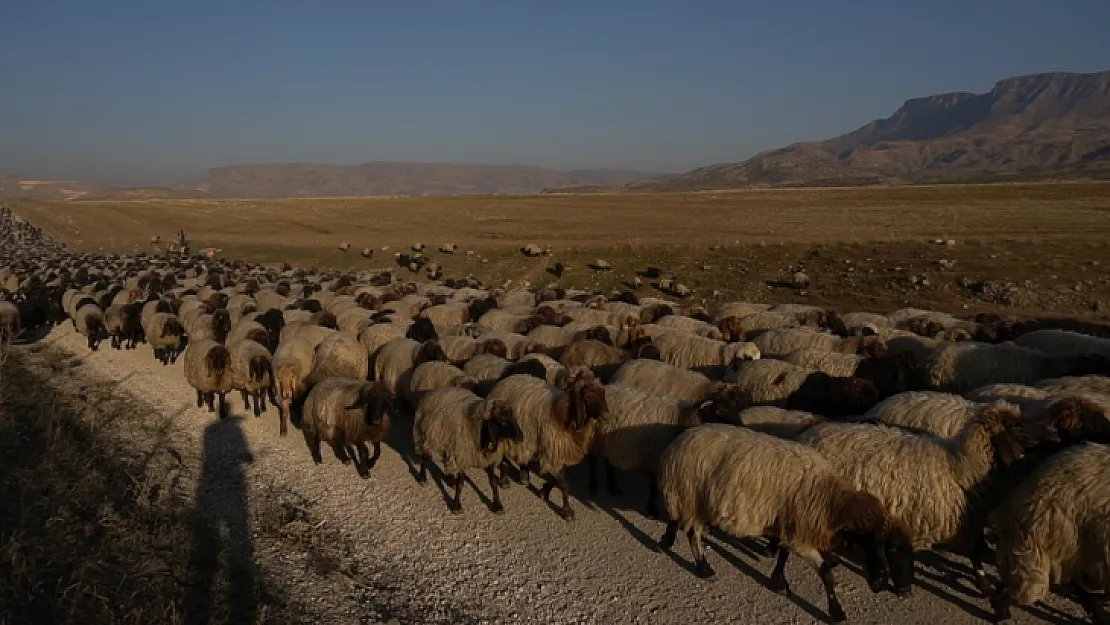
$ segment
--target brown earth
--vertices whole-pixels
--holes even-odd
[[[392,255],[417,241],[425,242],[430,258],[444,265],[447,276],[471,274],[490,282],[526,279],[537,285],[555,281],[565,286],[620,288],[649,266],[658,266],[694,289],[694,301],[737,297],[761,301],[814,301],[841,308],[885,310],[910,305],[960,312],[1002,307],[1009,312],[1104,318],[1110,305],[1110,286],[1105,269],[1110,260],[1110,183],[1078,183],[761,190],[713,193],[564,195],[495,197],[233,201],[198,200],[66,203],[16,202],[14,209],[75,250],[128,252],[159,250],[148,241],[155,233],[167,241],[183,226],[195,248],[218,247],[220,256],[256,261],[364,269],[393,267]],[[805,291],[767,284],[786,280],[794,268],[803,268],[812,283]],[[529,259],[518,251],[528,243],[552,246],[553,256]],[[597,273],[586,267],[596,259],[610,260],[615,270]],[[453,256],[434,251],[444,241],[460,244]],[[547,271],[558,262],[569,267],[560,281]],[[375,257],[368,261],[358,255],[363,246],[374,248]],[[935,239],[954,240],[955,246],[936,245]],[[348,253],[337,248],[344,240],[352,245]]]

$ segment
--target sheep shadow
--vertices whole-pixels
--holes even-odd
[[[649,267],[644,270],[641,270],[636,272],[639,277],[654,280],[658,279],[662,277],[662,270],[658,268],[654,267]]]
[[[449,483],[449,478],[438,464],[430,460],[428,461],[428,471],[432,481],[436,486],[445,505],[449,504],[453,499],[452,493],[448,490],[454,486]],[[463,472],[459,477],[464,483],[464,488],[460,493],[460,504],[462,499],[462,495],[467,484],[475,492],[479,500],[487,509],[492,511],[494,503],[491,497],[481,490],[467,472]]]
[[[774,288],[782,288],[794,290],[801,290],[802,286],[790,282],[779,280],[768,280],[764,282],[766,286]]]
[[[544,271],[548,274],[553,276],[557,279],[561,279],[564,272],[552,266],[553,267],[547,267]]]

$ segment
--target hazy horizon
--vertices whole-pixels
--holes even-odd
[[[1025,0],[983,3],[943,1],[909,7],[868,0],[841,6],[810,0],[768,6],[713,0],[695,5],[658,0],[530,6],[476,1],[465,5],[438,1],[391,6],[339,0],[314,6],[289,0],[223,3],[206,0],[164,6],[121,0],[91,3],[45,0],[8,7],[0,27],[0,87],[0,173],[125,185],[159,185],[185,182],[216,166],[289,162],[359,164],[370,161],[527,165],[563,170],[603,168],[657,172],[681,172],[719,162],[737,161],[792,142],[829,138],[890,114],[908,98],[953,91],[987,92],[1000,78],[1051,71],[1093,72],[1110,69],[1109,2],[1077,0],[1063,8]]]

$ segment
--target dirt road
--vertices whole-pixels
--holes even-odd
[[[576,501],[577,521],[565,523],[536,495],[517,484],[503,493],[506,515],[491,514],[472,489],[464,490],[464,514],[450,515],[436,485],[417,486],[398,450],[411,443],[402,423],[367,481],[326,453],[324,465],[315,467],[297,431],[286,438],[277,437],[276,413],[221,421],[198,409],[179,365],[164,368],[155,362],[147,345],[123,353],[104,346],[93,354],[66,323],[36,344],[17,347],[26,363],[61,394],[86,397],[91,420],[128,406],[127,417],[107,421],[138,455],[157,447],[177,459],[172,479],[158,462],[146,469],[205,516],[230,528],[229,540],[294,603],[320,623],[400,622],[613,623],[819,623],[825,612],[824,596],[815,573],[796,559],[787,570],[794,594],[782,598],[763,587],[774,562],[714,537],[709,556],[718,573],[716,581],[701,581],[688,571],[689,547],[680,540],[674,557],[652,551],[646,546],[661,535],[664,525],[637,512],[645,492],[640,480],[624,475],[626,497],[618,502],[601,493],[594,504]],[[988,602],[977,596],[963,562],[949,564],[927,554],[918,568],[919,583],[910,599],[872,594],[858,574],[842,566],[837,572],[841,600],[852,623],[958,624],[982,622]],[[1071,622],[1082,613],[1070,602],[1056,599],[1050,607],[1017,614],[1015,622]],[[585,496],[583,473],[571,477],[575,493]],[[236,398],[232,405],[236,415],[245,414]],[[473,478],[485,492],[485,479]]]

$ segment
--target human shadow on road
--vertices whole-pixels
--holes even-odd
[[[203,449],[203,465],[191,521],[191,551],[183,623],[190,625],[208,624],[212,618],[214,595],[224,594],[220,602],[228,607],[230,623],[254,623],[257,611],[256,580],[248,505],[248,488],[244,466],[254,460],[237,418],[228,418],[210,423],[205,429]]]

